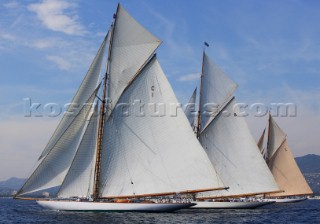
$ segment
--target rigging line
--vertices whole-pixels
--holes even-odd
[[[124,120],[123,123],[130,131],[139,141],[140,139],[140,142],[144,144],[150,151],[151,152],[155,155],[157,154],[142,138],[137,135],[139,134],[136,134],[132,128],[128,126],[126,122]]]

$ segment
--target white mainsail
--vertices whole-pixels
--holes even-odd
[[[102,64],[105,54],[105,48],[107,43],[108,35],[107,35],[104,40],[99,49],[86,75],[73,99],[56,129],[48,143],[42,153],[38,160],[41,160],[54,146],[61,137],[61,136],[72,122],[77,114],[81,109],[87,101],[97,86],[100,74]]]
[[[244,117],[240,116],[240,108],[237,107],[234,97],[211,122],[201,134],[199,139],[204,149],[207,153],[212,163],[225,185],[229,187],[228,191],[205,192],[198,195],[199,198],[204,197],[234,196],[249,195],[253,195],[258,193],[279,191],[279,190],[275,181],[260,153],[255,141],[254,141]]]
[[[279,187],[283,192],[271,194],[267,196],[274,197],[281,197],[299,195],[308,195],[313,193],[311,189],[302,174],[296,162],[289,146],[287,142],[286,134],[277,124],[269,113],[269,131],[267,149],[267,162],[270,169]]]
[[[177,109],[177,115],[171,113],[176,111],[170,109],[170,104],[179,105],[176,97],[157,60],[153,57],[133,82],[125,90],[119,100],[119,105],[128,105],[128,115],[121,113],[123,107],[117,107],[110,116],[104,128],[103,149],[101,163],[105,167],[101,171],[101,197],[124,196],[130,196],[191,190],[224,187],[209,160],[195,136],[181,108]],[[164,108],[164,115],[154,114],[154,105]],[[139,99],[143,108],[144,115],[140,115],[140,104],[133,106]]]
[[[200,125],[201,129],[200,132],[205,129],[206,126],[214,117],[224,105],[231,97],[233,93],[237,88],[237,84],[230,79],[219,67],[217,64],[215,64],[203,51],[203,68],[201,80],[200,106],[201,116],[201,120]]]
[[[21,195],[54,187],[61,185],[70,167],[74,157],[78,149],[83,133],[89,115],[99,87],[92,93],[89,99],[72,121],[71,123],[61,135],[61,136],[56,143],[43,159],[23,186],[19,191],[17,195]]]
[[[114,25],[114,30],[112,34],[112,48],[109,55],[110,59],[109,91],[109,98],[111,101],[111,111],[116,104],[123,91],[134,77],[138,71],[153,53],[161,43],[161,41],[143,27],[123,9],[119,4],[116,15],[116,21]]]
[[[94,112],[88,121],[88,125],[86,129],[82,139],[80,142],[79,147],[74,158],[66,176],[63,182],[57,195],[64,198],[77,196],[80,197],[88,197],[93,194],[93,188],[94,170],[97,139],[98,115],[97,105]]]

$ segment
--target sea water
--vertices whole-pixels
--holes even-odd
[[[145,223],[180,223],[184,224],[191,223],[278,223],[311,223],[313,224],[320,223],[320,200],[308,200],[297,203],[286,203],[288,204],[277,203],[254,209],[218,209],[213,210],[207,209],[203,210],[197,209],[187,209],[178,211],[171,213],[144,213],[122,212],[69,212],[55,211],[44,209],[32,201],[14,200],[10,198],[0,198],[0,223],[49,223],[70,224],[75,223],[79,224],[86,223]]]

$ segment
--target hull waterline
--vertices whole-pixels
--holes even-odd
[[[247,202],[243,201],[235,202],[200,202],[196,201],[197,205],[196,205],[190,208],[199,209],[249,209],[261,207],[266,205],[274,203],[274,201],[261,201]]]
[[[39,205],[45,208],[53,210],[66,211],[76,211],[99,212],[121,212],[125,211],[136,212],[172,212],[177,210],[182,209],[188,208],[195,205],[194,203],[123,203],[101,202],[87,202],[65,201],[36,201]]]

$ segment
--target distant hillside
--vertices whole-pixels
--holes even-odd
[[[320,173],[320,157],[319,155],[310,154],[300,157],[296,157],[295,159],[302,173]]]
[[[0,181],[0,188],[6,188],[10,189],[17,190],[23,185],[26,180],[26,179],[21,178],[17,178],[13,177],[5,181]]]
[[[315,194],[320,195],[320,156],[318,155],[311,154],[300,157],[296,157],[295,159],[300,169],[308,183],[311,188]]]
[[[0,181],[0,196],[8,196],[12,195],[13,192],[18,190],[22,186],[26,179],[17,178],[13,177],[5,181]]]

